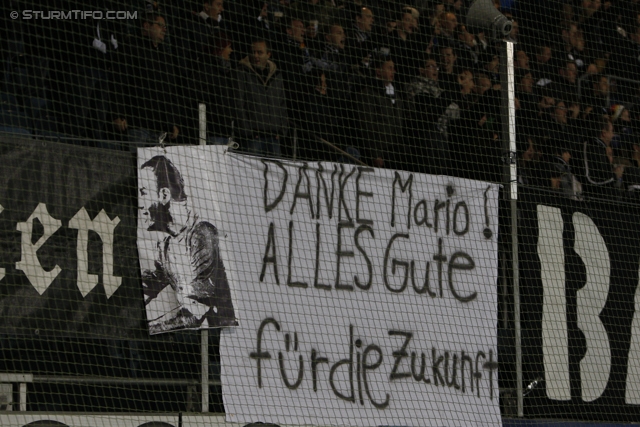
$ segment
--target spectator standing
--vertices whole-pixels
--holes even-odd
[[[356,105],[357,105],[361,139],[359,143],[361,154],[365,162],[375,167],[404,168],[404,148],[402,144],[404,140],[403,127],[403,109],[404,101],[402,92],[399,86],[395,81],[395,65],[391,59],[384,59],[375,64],[375,78],[371,80],[369,85],[365,86],[357,98]]]
[[[283,78],[275,63],[270,60],[271,52],[268,42],[264,40],[257,40],[252,43],[253,54],[240,61],[238,76],[238,91],[236,97],[240,128],[247,150],[252,154],[280,156],[281,152],[281,139],[286,136],[288,125],[288,117]]]
[[[161,133],[167,132],[169,140],[175,142],[179,141],[180,130],[178,112],[181,105],[181,99],[177,93],[177,84],[173,56],[167,53],[163,44],[167,31],[167,23],[163,15],[156,13],[147,14],[142,25],[142,36],[138,38],[124,57],[123,74],[126,82],[122,85],[119,99],[125,103],[115,106],[113,123],[118,131],[127,133],[133,149],[135,145],[156,144]]]
[[[354,65],[368,67],[374,47],[372,30],[374,22],[374,14],[370,8],[362,6],[357,6],[353,16],[352,26],[347,32],[347,55],[350,59],[350,63]]]
[[[456,44],[457,52],[458,62],[462,68],[477,69],[479,66],[479,59],[480,51],[475,36],[468,31],[466,26],[462,24],[459,24],[456,31],[457,46]]]
[[[111,75],[116,64],[123,40],[123,29],[118,20],[78,20],[56,20],[58,45],[53,52],[57,60],[55,66],[54,89],[57,110],[61,113],[62,131],[75,137],[88,139],[85,144],[106,148],[117,148],[114,143],[105,141],[111,136],[109,120],[109,105],[112,89]],[[90,6],[93,10],[106,12],[108,3],[104,0],[92,0],[89,4],[73,1],[68,4],[69,10],[75,9],[86,10]],[[43,94],[34,94],[40,98],[44,98]]]
[[[396,71],[395,80],[406,84],[417,72],[420,65],[416,59],[424,54],[426,46],[423,47],[415,33],[418,29],[418,13],[416,9],[409,7],[404,7],[398,15],[398,19],[394,30],[380,40],[379,54],[390,55],[394,60]]]
[[[615,136],[613,124],[606,118],[601,116],[599,120],[596,124],[596,136],[585,140],[583,144],[583,162],[585,191],[587,195],[597,198],[602,197],[611,197],[612,191],[622,179],[624,171],[624,166],[614,164],[614,157],[613,148],[611,144]]]
[[[458,79],[459,69],[457,65],[457,54],[453,46],[445,46],[440,49],[440,72],[439,74],[440,80],[444,89],[451,92],[457,92],[458,88]]]
[[[225,33],[219,32],[209,43],[208,51],[200,65],[198,82],[201,86],[198,92],[201,98],[207,106],[207,143],[213,145],[227,144],[234,133],[234,123],[237,123],[236,103],[237,71],[231,59],[233,50],[231,41],[227,37]]]
[[[412,169],[418,172],[437,174],[446,174],[448,165],[447,127],[450,117],[446,115],[447,108],[451,101],[449,96],[441,86],[439,82],[439,70],[437,60],[432,56],[428,56],[424,64],[420,69],[419,74],[408,86],[409,108],[409,115],[408,127],[413,130],[407,136],[411,146],[408,154],[412,158],[416,159],[416,163]]]

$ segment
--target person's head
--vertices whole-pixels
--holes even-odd
[[[295,18],[291,19],[289,27],[286,30],[288,36],[297,42],[302,43],[304,42],[305,30],[306,32],[305,26],[302,20]]]
[[[398,30],[408,35],[413,33],[414,31],[418,29],[418,19],[416,18],[417,10],[409,7],[405,7],[402,12],[400,19],[398,23]]]
[[[609,94],[610,88],[609,80],[607,76],[603,75],[598,75],[594,77],[593,90],[595,96],[600,97],[605,97]]]
[[[271,56],[271,52],[268,43],[264,40],[257,40],[252,43],[252,49],[251,62],[253,66],[259,69],[263,69],[266,67]]]
[[[475,78],[475,92],[480,95],[482,95],[486,92],[492,88],[492,82],[488,75],[481,73],[476,73]]]
[[[525,93],[529,93],[529,94],[533,93],[533,89],[534,81],[532,73],[528,71],[524,71],[518,76],[520,77],[517,86],[518,91]]]
[[[611,122],[608,117],[601,117],[598,122],[599,126],[598,137],[601,140],[607,145],[609,145],[615,136],[613,124]]]
[[[219,15],[221,15],[224,10],[223,4],[223,0],[205,0],[203,6],[203,10],[210,18],[217,19]]]
[[[167,29],[165,18],[159,14],[155,13],[147,15],[143,21],[143,35],[149,38],[155,47],[163,42],[166,35]]]
[[[377,79],[384,80],[385,84],[392,83],[395,77],[395,65],[393,61],[389,59],[385,60],[381,60],[376,66],[375,70]]]
[[[308,39],[314,39],[316,38],[318,34],[318,30],[319,22],[318,20],[311,20],[307,22],[307,24],[305,33],[305,37]]]
[[[370,32],[372,29],[374,21],[374,17],[373,13],[369,8],[365,7],[360,7],[358,12],[355,18],[355,25],[362,31],[366,32]]]
[[[471,70],[465,69],[460,72],[457,77],[457,81],[460,86],[461,93],[471,93],[474,89],[475,85],[474,80],[474,76]]]
[[[452,47],[446,46],[441,49],[441,59],[443,66],[444,64],[445,69],[452,69],[455,64],[457,57],[455,51]]]
[[[226,60],[226,61],[230,60],[230,56],[233,51],[231,41],[224,33],[219,33],[213,40],[213,54],[222,58]]]
[[[562,6],[562,19],[566,21],[570,21],[574,19],[574,8],[572,3],[570,2],[565,2]]]
[[[577,80],[578,72],[577,67],[574,61],[567,61],[564,67],[560,69],[560,74],[564,80],[571,84],[575,84]]]
[[[525,69],[529,69],[529,58],[525,51],[523,50],[518,50],[515,56],[514,67],[517,68]]]
[[[553,113],[553,117],[555,121],[562,124],[566,124],[567,122],[567,107],[566,103],[562,100],[557,100],[554,107]]]
[[[345,48],[346,35],[342,26],[336,24],[330,26],[328,31],[325,37],[328,44],[336,48],[341,50]]]
[[[464,24],[458,24],[456,31],[456,37],[458,41],[472,48],[475,44],[475,36],[469,32]]]
[[[539,63],[545,64],[549,62],[552,58],[552,49],[550,46],[546,45],[541,45],[537,47],[536,52],[536,61]]]
[[[268,16],[268,3],[266,2],[262,2],[262,1],[259,3],[263,3],[261,10],[260,8],[260,12],[259,16],[263,18],[267,18]]]
[[[435,58],[431,56],[428,56],[425,61],[423,68],[420,68],[420,75],[427,78],[431,80],[438,80],[438,75],[439,69],[438,64]]]
[[[523,145],[523,147],[527,147],[522,153],[522,159],[526,162],[531,162],[540,159],[540,152],[536,146],[535,140],[529,136],[527,136],[527,140],[526,145]]]
[[[430,24],[433,26],[440,22],[440,18],[445,12],[445,8],[444,4],[440,3],[437,3],[433,4],[430,10],[429,16]]]
[[[455,14],[451,12],[446,12],[440,16],[440,20],[439,24],[441,29],[445,34],[449,36],[453,36],[456,28],[458,24],[457,18]]]
[[[489,60],[485,63],[484,67],[488,72],[493,73],[495,74],[499,72],[499,56],[496,54],[492,54]]]
[[[582,13],[586,16],[584,17],[589,17],[591,16],[599,10],[601,6],[601,0],[582,0]]]
[[[577,30],[576,32],[572,34],[571,41],[571,45],[576,51],[581,52],[583,51],[585,47],[585,43],[584,36],[581,30]]]
[[[464,2],[461,0],[445,0],[445,7],[455,12],[455,13],[459,13],[461,12],[464,5]]]
[[[629,110],[625,108],[620,115],[619,119],[623,122],[627,122],[627,123],[631,121],[631,115]]]
[[[561,24],[562,30],[561,32],[562,38],[565,44],[573,47],[574,42],[577,34],[579,30],[577,24],[570,21],[566,21]]]
[[[180,173],[175,167],[170,160],[163,156],[155,156],[143,164],[140,169],[139,206],[141,218],[147,229],[173,233],[180,231],[175,229],[177,215],[172,215],[172,204],[186,206],[187,199],[184,182]]]
[[[636,24],[633,29],[633,30],[629,32],[629,35],[632,41],[636,44],[640,44],[640,25]]]

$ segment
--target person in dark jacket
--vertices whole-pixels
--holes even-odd
[[[240,61],[238,76],[238,92],[236,96],[240,131],[248,151],[255,154],[280,156],[281,151],[281,138],[287,135],[288,121],[288,115],[283,80],[276,64],[270,60],[271,54],[268,42],[261,40],[255,40],[252,45],[253,54]]]
[[[382,167],[395,169],[404,167],[404,136],[403,132],[404,106],[404,96],[400,87],[395,81],[395,66],[393,61],[389,59],[381,59],[375,65],[375,78],[364,88],[357,98],[356,103],[360,128],[360,138],[359,146],[363,161],[375,167]]]
[[[35,126],[42,125],[44,131],[51,130],[85,139],[84,145],[118,149],[120,144],[105,141],[113,136],[110,131],[108,111],[113,85],[112,72],[120,51],[124,33],[123,21],[106,19],[73,19],[56,21],[56,33],[53,38],[56,42],[56,48],[51,50],[53,67],[52,72],[51,98],[53,109],[57,112],[59,124],[56,129],[51,129],[53,123],[39,123],[38,119]],[[104,0],[79,1],[73,0],[62,3],[66,10],[90,10],[105,13],[110,9],[110,3]],[[38,112],[34,111],[34,118],[40,119]],[[46,97],[38,94],[38,98]]]
[[[600,119],[596,137],[585,140],[583,144],[583,160],[584,178],[583,182],[586,186],[585,193],[593,197],[604,197],[611,196],[612,190],[618,186],[622,181],[622,177],[624,172],[624,166],[614,164],[613,150],[611,143],[615,135],[613,125],[608,119],[604,117]]]
[[[207,118],[207,143],[211,145],[225,145],[229,143],[229,138],[233,136],[237,125],[236,100],[237,76],[237,70],[230,58],[233,51],[232,43],[225,33],[220,32],[210,41],[200,65],[200,71],[198,97],[206,104]]]
[[[137,145],[154,144],[158,142],[159,135],[166,131],[170,140],[178,142],[180,131],[178,124],[177,111],[179,107],[179,99],[177,95],[172,56],[164,50],[163,43],[167,30],[165,18],[161,14],[154,13],[147,16],[143,24],[141,37],[124,58],[123,66],[125,81],[121,88],[119,100],[123,102],[116,106],[113,123],[117,130],[127,133],[133,149]]]
[[[408,87],[409,99],[410,99],[408,116],[412,121],[408,128],[412,129],[411,133],[407,135],[407,140],[411,142],[410,155],[416,160],[411,169],[421,173],[443,174],[447,173],[448,161],[447,131],[448,119],[445,113],[451,102],[451,96],[442,87],[439,81],[439,68],[435,57],[428,56],[424,64],[420,69],[419,76],[414,79]]]

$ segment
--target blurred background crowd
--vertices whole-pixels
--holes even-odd
[[[21,1],[9,0],[2,3],[0,32],[2,72],[0,131],[122,151],[157,143],[166,132],[166,144],[199,144],[198,104],[207,105],[207,144],[239,143],[239,150],[254,154],[307,160],[336,161],[502,182],[504,160],[502,92],[499,59],[504,40],[465,24],[471,0],[159,0]],[[492,4],[514,24],[507,39],[515,44],[516,124],[520,184],[551,189],[575,200],[584,200],[585,194],[608,195],[632,191],[640,184],[640,148],[637,128],[640,81],[640,2],[636,0],[495,0]],[[129,12],[128,19],[105,19],[109,12]],[[82,15],[64,16],[70,11],[93,11],[92,16]]]

